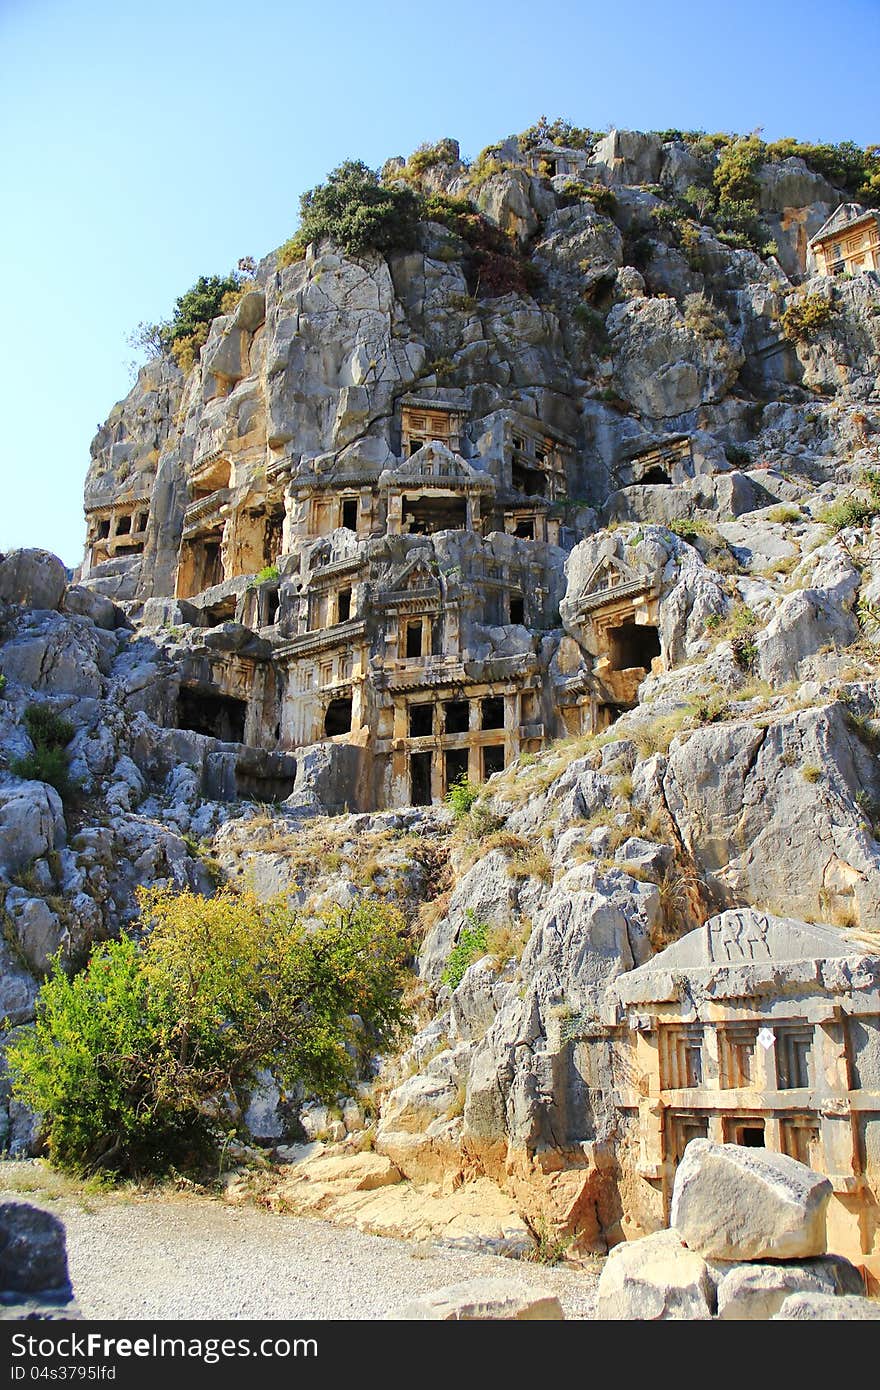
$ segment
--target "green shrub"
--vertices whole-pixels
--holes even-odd
[[[475,961],[487,954],[488,924],[479,920],[470,908],[466,913],[468,924],[462,928],[457,942],[450,952],[441,978],[442,982],[454,990],[458,987],[468,967]]]
[[[752,459],[751,452],[746,448],[732,443],[724,445],[725,456],[729,462],[738,468],[751,465]]]
[[[589,129],[578,127],[559,116],[550,122],[546,116],[541,116],[537,123],[520,134],[518,138],[520,149],[525,152],[542,144],[554,144],[565,148],[591,150],[601,135]]]
[[[414,246],[422,202],[410,188],[383,185],[378,173],[359,161],[347,161],[331,172],[326,182],[303,194],[300,201],[301,227],[298,235],[307,242],[316,242],[328,237],[350,254],[358,255],[373,250],[386,254]]]
[[[399,914],[368,900],[310,931],[281,899],[268,903],[225,889],[209,900],[188,892],[154,889],[140,893],[142,927],[151,929],[141,947],[128,937],[98,946],[84,971],[69,980],[58,963],[37,999],[35,1026],[16,1041],[8,1056],[15,1097],[41,1114],[52,1163],[75,1172],[107,1171],[132,1175],[197,1164],[216,1152],[231,1128],[229,1098],[243,1099],[261,1069],[269,1067],[288,1092],[298,1083],[328,1099],[353,1081],[360,1057],[394,1041],[402,1021],[401,990],[406,951]]]
[[[38,781],[52,785],[64,802],[69,798],[73,790],[69,775],[69,760],[65,749],[37,747],[34,751],[12,761],[11,770],[15,776],[28,780]]]
[[[836,533],[848,527],[860,525],[877,515],[878,506],[873,502],[851,495],[840,499],[822,509],[816,518]]]
[[[612,217],[617,207],[617,200],[612,190],[599,182],[592,182],[588,184],[578,180],[565,184],[561,197],[565,205],[579,201],[589,201],[598,212],[608,217]]]
[[[456,164],[460,159],[459,142],[447,137],[433,144],[424,143],[408,158],[402,176],[417,178],[429,169],[440,164]]]
[[[54,787],[63,800],[68,800],[74,790],[69,775],[69,756],[66,750],[75,732],[74,725],[60,716],[50,704],[31,704],[25,710],[24,721],[34,747],[32,752],[13,760],[10,766],[13,774],[24,779],[44,782]]]
[[[293,264],[298,263],[304,260],[309,242],[299,230],[280,246],[277,253],[277,265],[279,269],[284,269]]]
[[[253,576],[248,584],[248,589],[254,589],[265,583],[279,579],[279,570],[277,564],[271,564],[266,566]]]
[[[75,731],[73,724],[59,715],[50,704],[31,704],[25,709],[24,720],[30,736],[35,745],[51,748],[65,748],[73,738]]]
[[[479,788],[470,782],[465,772],[449,786],[446,799],[452,810],[456,820],[461,821],[469,814],[479,795]]]
[[[756,135],[746,137],[741,137],[721,151],[713,176],[713,182],[719,201],[756,203],[760,190],[756,175],[766,158],[766,146]]]
[[[797,297],[784,311],[781,318],[781,326],[784,334],[790,341],[808,341],[827,325],[832,318],[834,312],[832,303],[820,294],[810,293]]]
[[[160,338],[164,348],[170,350],[173,344],[182,339],[192,337],[200,330],[208,328],[213,319],[222,313],[224,296],[239,289],[240,278],[235,272],[225,276],[200,276],[193,287],[177,299],[172,318],[160,328]]]
[[[738,604],[732,612],[729,621],[732,636],[731,641],[732,655],[740,670],[749,671],[753,668],[758,652],[755,635],[758,624],[758,619],[752,610],[744,604]]]

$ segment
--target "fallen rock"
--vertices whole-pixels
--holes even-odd
[[[676,1231],[664,1230],[634,1241],[622,1243],[612,1249],[599,1280],[597,1317],[604,1320],[709,1320],[712,1316],[714,1290],[707,1266],[701,1256],[687,1249]]]
[[[0,1295],[48,1293],[70,1297],[71,1289],[67,1263],[65,1230],[61,1221],[50,1213],[26,1203],[6,1202],[0,1204]]]
[[[505,1280],[487,1278],[446,1286],[406,1305],[396,1317],[400,1320],[562,1320],[564,1315],[557,1296],[543,1290],[523,1291]]]
[[[786,1298],[779,1312],[775,1314],[773,1320],[880,1320],[880,1302],[857,1296],[836,1296],[823,1293],[795,1293]]]
[[[718,1285],[718,1316],[723,1320],[768,1320],[774,1317],[789,1296],[796,1293],[818,1293],[833,1296],[863,1293],[863,1283],[857,1270],[847,1260],[831,1258],[820,1259],[796,1264],[742,1264],[730,1271]]]
[[[830,1182],[795,1160],[779,1153],[698,1139],[688,1145],[675,1177],[670,1223],[691,1250],[707,1257],[726,1260],[797,1259],[823,1254],[826,1248],[826,1207],[832,1191]]]

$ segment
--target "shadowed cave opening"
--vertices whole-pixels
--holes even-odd
[[[178,694],[177,709],[177,719],[178,727],[216,738],[224,742],[244,743],[244,739],[247,705],[245,701],[215,692],[208,692],[188,686],[181,686]]]

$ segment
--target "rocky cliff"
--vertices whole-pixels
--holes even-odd
[[[267,255],[233,310],[213,319],[198,361],[186,375],[168,359],[150,362],[93,442],[86,511],[144,506],[143,544],[87,563],[80,585],[68,586],[51,556],[18,553],[2,561],[0,872],[3,886],[2,1009],[13,1027],[26,1024],[47,958],[61,946],[73,964],[132,917],[134,884],[167,880],[208,890],[217,877],[251,879],[261,892],[287,891],[308,910],[374,893],[398,901],[421,933],[416,1033],[404,1057],[384,1060],[369,1088],[377,1148],[416,1181],[488,1176],[507,1188],[533,1222],[546,1219],[590,1242],[619,1231],[615,1113],[609,1076],[562,1073],[564,1020],[592,1016],[608,983],[720,909],[738,906],[857,930],[876,939],[880,874],[880,721],[880,276],[872,271],[837,278],[815,275],[808,242],[849,195],[794,156],[765,161],[754,174],[765,243],[758,250],[698,216],[686,192],[710,185],[719,154],[690,141],[618,132],[585,144],[507,140],[468,169],[448,141],[437,158],[389,161],[383,175],[472,206],[482,244],[458,213],[421,222],[412,250],[351,254],[330,240],[310,244],[299,261]],[[588,615],[598,566],[649,577],[661,652],[612,726],[579,733],[524,756],[491,778],[463,815],[441,804],[335,817],[320,744],[295,769],[300,796],[265,807],[241,799],[240,788],[284,779],[283,753],[173,726],[181,668],[220,650],[247,657],[269,638],[238,604],[266,557],[243,528],[223,540],[228,559],[237,546],[231,623],[216,626],[173,597],[193,480],[227,458],[235,515],[263,515],[278,477],[394,470],[399,456],[398,402],[406,393],[462,408],[461,456],[481,468],[499,413],[512,407],[571,443],[566,494],[558,499],[559,545],[551,558],[560,606],[536,638],[484,637],[486,651],[534,661],[549,683],[561,667],[587,678],[597,653]],[[70,772],[79,789],[73,810],[46,783],[14,775],[14,761],[34,750],[25,711],[37,699],[72,724]],[[285,1138],[284,1119],[268,1102],[253,1109],[252,1129],[268,1143]],[[365,1126],[363,1099],[344,1099],[342,1134]],[[29,1143],[27,1118],[11,1114],[10,1142]],[[304,1108],[306,1131],[326,1129],[327,1115]],[[487,252],[485,226],[503,235]]]

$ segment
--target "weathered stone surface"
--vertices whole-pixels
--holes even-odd
[[[747,1260],[804,1258],[824,1254],[826,1247],[825,1211],[831,1192],[830,1182],[794,1160],[778,1153],[697,1139],[690,1142],[676,1172],[670,1220],[673,1228],[690,1249],[715,1259]]]
[[[863,1281],[855,1268],[846,1261],[825,1257],[794,1264],[762,1264],[740,1265],[722,1278],[717,1289],[717,1315],[724,1320],[766,1320],[774,1317],[791,1294],[810,1293],[860,1295],[863,1291]]]
[[[774,1320],[880,1320],[880,1302],[863,1297],[849,1296],[838,1297],[821,1293],[795,1293],[786,1298],[780,1310],[772,1316]]]
[[[612,1248],[600,1277],[598,1289],[598,1318],[610,1320],[706,1320],[712,1317],[713,1287],[705,1261],[701,1256],[686,1248],[680,1236],[674,1231],[665,1230],[635,1241],[622,1243]]]
[[[647,416],[654,419],[678,416],[725,395],[735,381],[744,360],[743,352],[732,335],[718,339],[704,337],[689,327],[675,302],[670,299],[635,299],[616,306],[609,315],[607,322],[613,352],[614,382],[626,400]]]
[[[525,1292],[506,1280],[486,1278],[443,1287],[405,1306],[396,1316],[402,1320],[562,1320],[564,1316],[557,1295],[539,1290]]]
[[[58,557],[45,550],[33,549],[22,549],[10,552],[0,559],[0,601],[35,609],[58,609],[67,586],[67,572]]]
[[[50,1213],[23,1202],[5,1202],[0,1205],[0,1292],[32,1294],[43,1292],[70,1293],[70,1284],[67,1265],[65,1230],[62,1222]]]

